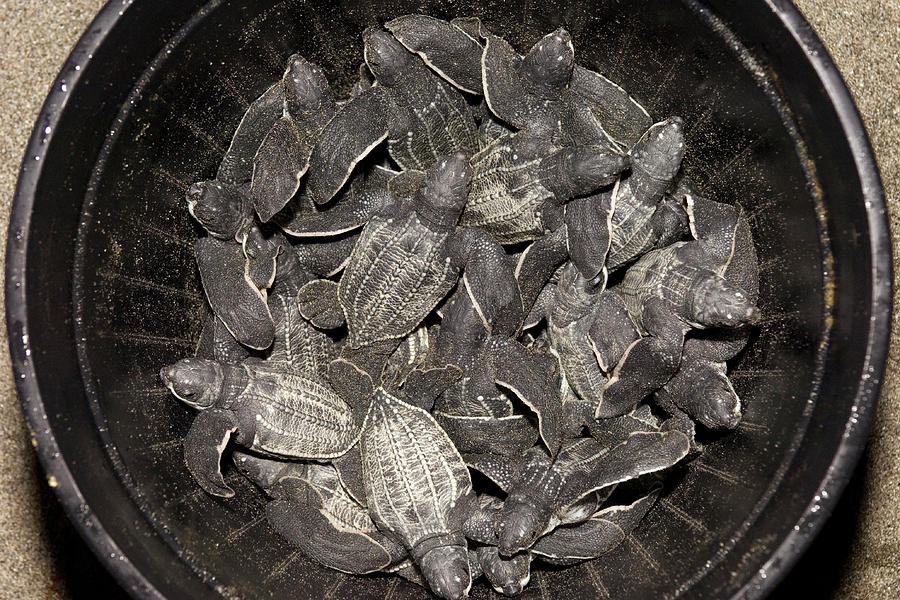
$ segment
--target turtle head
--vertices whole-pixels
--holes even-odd
[[[702,327],[737,327],[756,322],[759,316],[759,311],[747,293],[717,274],[710,272],[707,276],[697,282],[692,293],[688,295],[688,304],[687,309],[689,321]]]
[[[431,590],[437,597],[446,600],[458,600],[468,595],[472,582],[469,566],[468,552],[465,546],[454,546],[438,546],[425,554],[419,561],[419,567]]]
[[[231,186],[214,180],[196,182],[190,186],[186,194],[188,209],[193,218],[197,221],[215,237],[226,239],[233,238],[249,218],[249,205],[239,191]]]
[[[388,87],[394,85],[406,75],[414,63],[415,56],[408,51],[387,31],[375,28],[368,28],[363,32],[364,46],[364,58],[366,63],[377,81],[381,84]]]
[[[264,489],[270,488],[290,470],[301,463],[293,463],[261,457],[236,450],[231,457],[237,469],[254,483]]]
[[[164,367],[160,371],[160,377],[168,389],[178,398],[190,406],[201,410],[212,407],[221,396],[225,381],[225,374],[220,364],[216,361],[199,358],[186,358],[175,363]]]
[[[562,92],[568,87],[575,64],[574,48],[571,37],[567,30],[562,27],[545,36],[532,47],[523,59],[520,72],[530,88],[538,95],[546,99],[557,99]]]
[[[695,418],[705,426],[711,429],[735,429],[741,421],[741,407],[740,400],[726,376],[720,375],[712,378],[708,378],[701,383],[702,387],[698,392],[697,397],[698,407],[693,411]]]
[[[629,156],[603,148],[588,146],[573,146],[561,150],[550,157],[551,162],[548,166],[558,174],[560,181],[553,187],[558,199],[566,201],[574,197],[592,193],[602,187],[612,184],[624,170],[629,167],[631,160]]]
[[[472,168],[469,164],[465,153],[459,152],[439,158],[437,162],[428,172],[422,186],[414,197],[415,209],[424,219],[435,224],[446,227],[456,224],[466,203],[468,185],[472,175]]]
[[[684,153],[685,146],[684,141],[683,122],[680,117],[671,117],[650,127],[635,145],[631,152],[632,158],[632,168],[657,181],[668,182],[678,173]]]
[[[289,114],[297,116],[315,113],[334,103],[328,81],[321,69],[298,54],[294,54],[288,60],[288,64],[282,79],[285,97],[285,106]]]
[[[505,501],[498,526],[499,541],[498,546],[502,555],[511,556],[532,546],[545,531],[551,519],[551,512],[550,507],[526,494],[511,494]],[[536,490],[529,490],[530,495]]]

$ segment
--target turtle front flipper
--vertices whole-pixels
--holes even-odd
[[[482,94],[481,64],[482,46],[480,42],[462,29],[454,21],[448,22],[426,15],[404,15],[386,23],[385,28],[410,51],[419,55],[437,74],[456,87],[471,94]]]
[[[343,487],[346,491],[356,502],[365,507],[367,504],[364,485],[362,460],[358,444],[356,444],[342,456],[332,460],[332,464],[337,472],[338,477]]]
[[[229,147],[219,165],[216,177],[218,181],[236,185],[241,185],[250,181],[252,176],[253,159],[263,140],[275,122],[282,116],[284,96],[282,82],[278,81],[270,87],[252,103],[244,115],[233,136]]]
[[[325,204],[334,197],[350,176],[357,163],[388,136],[388,108],[391,101],[384,88],[375,86],[363,92],[346,105],[325,125],[311,154],[309,161],[310,166],[306,187],[306,191],[316,204]]]
[[[198,484],[207,492],[213,495],[227,498],[234,496],[234,491],[225,483],[220,466],[221,457],[233,433],[238,430],[238,424],[233,413],[226,410],[211,408],[197,414],[184,440],[184,456],[187,467]]]
[[[328,369],[330,383],[335,390],[350,406],[353,411],[355,422],[361,426],[364,422],[368,412],[371,399],[375,391],[374,385],[371,376],[352,362],[344,358],[338,358],[331,362]]]
[[[604,272],[607,255],[610,247],[611,223],[613,207],[612,200],[616,193],[615,188],[610,194],[603,193],[575,199],[565,205],[565,217],[568,254],[583,277],[593,282],[599,279]]]
[[[523,59],[508,42],[500,37],[488,34],[481,60],[481,71],[483,78],[483,92],[489,108],[497,117],[519,129],[525,129],[537,115],[532,115],[532,106],[523,92],[523,85],[518,72]]]
[[[372,531],[363,531],[351,528],[337,520],[324,507],[324,501],[314,486],[307,481],[294,477],[286,477],[268,490],[273,499],[266,507],[266,514],[270,524],[284,537],[308,556],[323,565],[346,573],[363,574],[382,570],[393,562],[392,554],[385,545],[397,547],[372,527]],[[400,546],[398,551],[406,552]]]
[[[610,136],[626,149],[630,149],[652,124],[652,119],[646,110],[620,87],[600,74],[579,65],[575,65],[570,83],[571,89],[588,107]]]
[[[531,550],[542,561],[555,565],[564,566],[599,557],[617,546],[634,530],[655,502],[661,489],[656,489],[628,505],[608,507],[599,511],[586,521],[573,526],[560,527],[540,539]]]
[[[376,166],[368,169],[365,175],[356,174],[342,193],[325,207],[320,209],[303,207],[294,210],[292,206],[285,210],[283,219],[280,214],[275,222],[290,236],[306,238],[314,238],[338,235],[362,227],[373,215],[391,207],[395,201],[388,189],[388,182],[398,174],[393,171]]]
[[[489,351],[492,359],[495,382],[511,390],[528,406],[537,414],[541,438],[552,454],[556,454],[561,444],[564,422],[562,401],[560,393],[560,376],[558,361],[549,354],[530,350],[511,339],[494,336],[488,341]]]
[[[539,295],[560,265],[566,261],[569,255],[567,244],[567,228],[561,227],[551,233],[539,238],[526,248],[520,256],[514,272],[519,286],[523,307],[526,314],[531,311]]]
[[[339,327],[345,323],[345,318],[338,297],[338,284],[329,280],[321,279],[309,282],[300,289],[297,296],[300,314],[316,327],[323,329],[333,329]]]
[[[498,242],[482,229],[474,228],[464,228],[461,235],[460,248],[464,264],[463,281],[466,290],[482,323],[488,332],[505,335],[515,335],[520,329],[524,316],[521,297],[513,266]]]
[[[629,346],[611,374],[595,413],[596,418],[609,418],[619,416],[629,411],[646,396],[663,386],[675,373],[680,365],[685,331],[684,325],[674,316],[664,300],[654,297],[646,300],[642,318],[643,326],[650,335],[640,338]]]
[[[264,349],[270,346],[274,338],[274,324],[267,305],[266,297],[254,284],[245,272],[245,257],[241,247],[236,244],[207,237],[196,241],[195,250],[197,263],[206,296],[213,311],[221,320],[237,341],[253,349]]]
[[[286,116],[277,121],[262,142],[253,160],[253,169],[250,195],[257,213],[262,222],[267,222],[286,205],[300,187],[300,180],[307,170],[309,165],[308,159],[311,148],[311,140],[303,139],[300,132],[290,117]]]
[[[248,350],[237,341],[221,320],[214,313],[210,313],[204,323],[196,351],[195,356],[214,360],[230,364],[238,364],[249,356]]]
[[[486,452],[485,454],[464,454],[463,458],[467,467],[481,473],[494,483],[502,490],[507,493],[512,489],[519,477],[521,466],[521,457],[513,456],[503,456]]]
[[[521,592],[530,580],[531,553],[527,551],[516,554],[510,557],[501,556],[496,546],[481,546],[475,550],[484,575],[496,592],[508,596],[516,596]]]
[[[670,430],[654,432],[638,431],[630,434],[625,441],[602,453],[596,453],[592,460],[581,465],[582,475],[572,480],[573,484],[567,485],[561,493],[560,506],[564,508],[573,505],[590,493],[613,485],[672,467],[689,453],[691,445],[687,435],[683,431]]]
[[[507,456],[519,456],[537,442],[538,432],[529,420],[524,415],[512,415],[504,417],[482,416],[459,416],[435,412],[435,417],[462,454],[479,454],[490,453]]]
[[[741,421],[741,402],[726,373],[726,364],[722,362],[714,362],[685,353],[679,370],[655,395],[657,403],[665,409],[673,405],[680,409],[710,429],[735,429]]]

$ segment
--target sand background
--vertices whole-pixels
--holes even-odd
[[[900,597],[900,347],[900,311],[896,310],[887,375],[867,452],[836,512],[809,552],[776,592],[774,598],[789,598],[800,592],[811,598],[879,599]],[[33,599],[126,598],[72,528],[45,481],[30,444],[14,388],[4,321],[0,326],[0,560],[0,599]],[[797,5],[818,32],[853,92],[873,143],[882,174],[890,212],[896,273],[900,273],[900,108],[900,0],[796,0]],[[4,249],[11,200],[24,148],[45,94],[70,50],[104,2],[98,0],[0,0],[0,173],[0,252]]]

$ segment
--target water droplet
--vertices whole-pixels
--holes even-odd
[[[62,92],[66,92],[68,91],[68,87],[66,83],[62,83],[60,87],[60,88]]]

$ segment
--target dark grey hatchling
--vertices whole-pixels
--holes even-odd
[[[704,235],[695,241],[677,243],[646,254],[628,270],[623,281],[614,289],[622,297],[632,319],[644,337],[630,347],[616,368],[606,387],[596,413],[597,418],[616,416],[628,411],[643,398],[666,384],[679,369],[686,332],[692,329],[743,329],[758,318],[758,310],[755,305],[755,294],[731,282],[718,272],[723,269],[722,257],[732,255],[741,213],[737,210],[716,210],[704,217]],[[737,263],[734,269],[752,268],[750,260],[746,264]]]
[[[425,403],[426,408],[416,406],[381,387],[376,388],[367,374],[348,361],[339,359],[332,364],[331,380],[354,407],[358,419],[364,415],[359,442],[365,491],[369,512],[379,529],[407,548],[430,588],[438,597],[455,600],[467,595],[472,582],[463,524],[477,507],[468,469],[451,441],[427,410],[433,402],[416,395],[406,399]]]
[[[346,182],[356,164],[386,138],[390,157],[403,169],[428,170],[443,156],[459,151],[471,154],[478,150],[476,124],[465,98],[427,68],[418,57],[408,51],[387,32],[371,28],[364,32],[365,60],[377,84],[362,92],[339,111],[325,127],[311,156],[307,192],[318,205],[328,202]]]
[[[602,444],[592,438],[566,439],[557,457],[551,458],[539,447],[532,448],[522,457],[503,457],[489,454],[465,456],[466,463],[492,480],[508,494],[499,519],[498,544],[501,554],[509,556],[532,547],[537,540],[559,526],[577,523],[585,520],[595,513],[602,499],[598,492],[622,482],[671,467],[687,455],[691,445],[688,437],[680,431],[641,431],[630,434],[623,442],[610,446]]]
[[[491,329],[500,316],[511,313],[521,316],[521,304],[511,265],[499,245],[483,231],[456,226],[464,204],[471,170],[462,154],[442,158],[429,172],[420,189],[413,197],[400,202],[394,212],[373,216],[363,230],[339,283],[328,280],[313,281],[299,291],[300,312],[317,327],[334,328],[346,321],[349,331],[344,355],[360,351],[380,353],[377,360],[356,360],[359,364],[377,378],[387,357],[400,340],[416,328],[454,286],[463,270],[463,283],[481,310],[480,314],[486,327]]]
[[[272,126],[260,144],[254,156],[250,195],[257,213],[263,222],[268,221],[287,204],[300,187],[300,180],[308,169],[310,155],[321,131],[337,111],[337,106],[326,77],[319,67],[298,55],[293,55],[288,60],[288,64],[281,81],[283,100],[282,116]]]
[[[685,341],[680,368],[667,383],[654,394],[656,402],[670,412],[680,409],[705,426],[713,429],[738,427],[741,417],[741,402],[726,373],[726,361],[734,357],[747,344],[752,327],[743,327],[697,331]],[[684,199],[691,222],[692,236],[697,240],[705,240],[704,249],[710,257],[710,266],[728,281],[745,292],[750,301],[756,303],[759,294],[758,265],[749,225],[740,208],[708,200],[683,184],[675,193]]]

